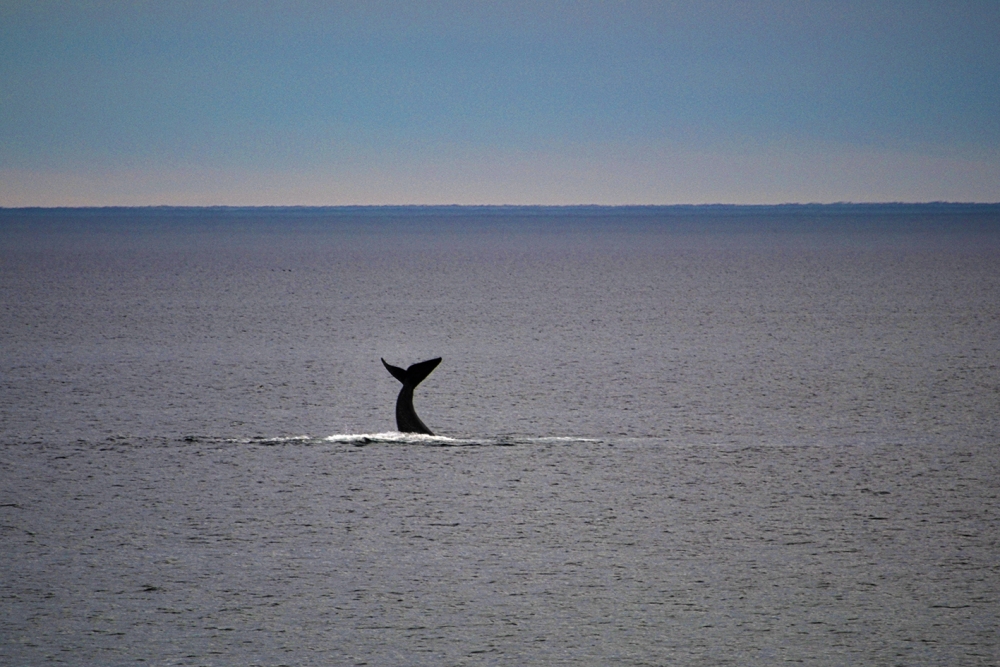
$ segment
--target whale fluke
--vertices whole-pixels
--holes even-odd
[[[396,415],[397,427],[400,432],[434,435],[420,419],[415,412],[412,402],[413,390],[421,382],[434,370],[441,361],[440,357],[416,363],[404,369],[388,364],[383,358],[382,363],[391,374],[403,384],[396,403]]]

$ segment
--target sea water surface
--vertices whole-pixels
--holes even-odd
[[[1000,658],[1000,207],[959,205],[571,208],[496,207],[0,210],[0,660],[3,664],[324,665],[677,665],[776,664],[994,665]],[[437,355],[444,361],[415,392],[415,409],[437,436],[396,434],[393,405],[400,386],[379,359],[402,367]]]

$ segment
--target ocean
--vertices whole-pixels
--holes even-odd
[[[773,665],[996,665],[1000,658],[1000,205],[833,205],[642,207],[431,207],[0,209],[0,663],[8,665]],[[436,436],[396,433],[394,405],[400,386],[379,360],[401,367],[440,355],[444,361],[415,391],[415,410]]]

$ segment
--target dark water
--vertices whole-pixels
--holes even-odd
[[[0,211],[0,662],[7,664],[593,664],[888,664],[992,665],[1000,661],[1000,208],[965,206],[666,208],[662,209],[255,209]],[[393,434],[397,384],[378,359],[403,366],[435,355],[445,360],[416,392],[416,408],[439,438]]]

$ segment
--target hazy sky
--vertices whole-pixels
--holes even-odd
[[[0,0],[0,206],[32,205],[494,203],[761,203],[855,201],[1000,201],[1000,1],[923,1],[599,2],[530,2],[92,1]]]

